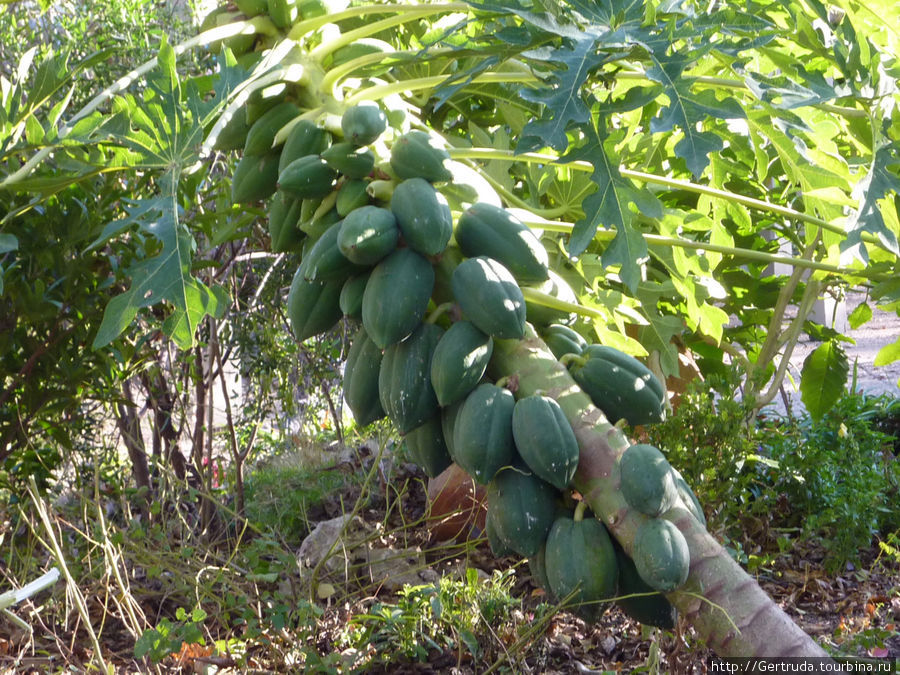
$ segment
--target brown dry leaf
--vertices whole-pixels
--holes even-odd
[[[201,658],[211,656],[213,652],[213,647],[201,645],[197,643],[183,643],[179,652],[170,655],[176,659],[177,663],[190,666],[197,658]]]

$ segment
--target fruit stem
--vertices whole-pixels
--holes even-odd
[[[434,324],[441,316],[449,311],[454,307],[455,303],[451,301],[439,305],[429,314],[424,323]]]
[[[558,359],[561,364],[567,368],[573,363],[577,365],[582,366],[586,363],[586,358],[578,354],[573,353],[569,353],[563,355]]]
[[[575,508],[573,519],[576,522],[580,522],[583,520],[585,511],[588,505],[586,500],[582,499],[582,500],[578,502]]]
[[[387,96],[403,92],[434,88],[446,81],[447,75],[417,78],[369,87],[361,90],[346,100],[348,105],[353,105],[365,100],[381,100]],[[535,76],[521,73],[501,72],[485,73],[472,78],[471,82],[475,84],[490,83],[527,83],[536,81]]]

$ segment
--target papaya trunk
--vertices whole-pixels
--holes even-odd
[[[684,534],[690,548],[691,564],[689,579],[683,588],[666,595],[712,650],[721,657],[754,657],[825,656],[825,652],[789,618],[685,508],[677,507],[665,514]],[[636,529],[645,516],[629,508],[619,490],[618,460],[630,442],[618,428],[610,424],[530,327],[524,340],[496,340],[491,366],[494,377],[509,376],[519,398],[541,390],[558,401],[573,428],[580,447],[579,465],[573,484],[626,551],[631,555]]]

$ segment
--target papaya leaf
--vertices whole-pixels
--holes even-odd
[[[896,197],[900,195],[900,159],[900,141],[883,144],[875,153],[869,170],[865,177],[857,183],[853,191],[853,197],[859,200],[859,207],[848,223],[848,233],[844,248],[849,248],[861,243],[861,234],[866,232],[878,237],[882,244],[895,255],[900,255],[897,236],[888,225],[878,203],[881,200],[887,200],[886,208],[897,208],[895,200],[889,198],[892,194]],[[867,257],[863,244],[859,249],[867,262]]]
[[[676,155],[686,160],[689,169],[695,177],[701,175],[709,162],[709,155],[722,149],[723,143],[721,136],[712,132],[698,131],[698,126],[709,118],[726,119],[741,119],[746,117],[743,109],[736,99],[729,97],[718,99],[712,91],[707,89],[695,91],[692,88],[696,78],[684,76],[684,72],[694,61],[697,55],[688,56],[677,53],[662,57],[650,54],[653,64],[646,72],[650,79],[663,85],[663,93],[669,98],[670,104],[651,123],[651,131],[656,132],[670,131],[676,126],[682,130],[683,138],[675,146]]]
[[[616,137],[603,138],[592,129],[592,136],[587,143],[571,151],[560,159],[565,162],[580,160],[588,161],[594,168],[592,179],[598,186],[597,190],[585,198],[583,205],[585,217],[575,223],[568,247],[570,255],[577,256],[585,250],[599,227],[616,230],[616,236],[603,254],[603,266],[620,265],[620,279],[633,291],[640,280],[640,264],[648,257],[647,248],[642,235],[633,224],[636,214],[629,206],[634,203],[648,217],[660,217],[662,213],[661,203],[645,188],[639,188],[621,175],[618,165],[614,159]]]
[[[107,226],[93,247],[136,226],[139,236],[151,236],[161,244],[156,255],[135,262],[124,272],[132,281],[129,289],[109,301],[93,344],[95,349],[108,345],[121,334],[136,317],[138,310],[164,302],[171,306],[171,311],[162,328],[182,349],[192,347],[197,326],[207,314],[216,315],[225,309],[221,292],[206,286],[191,273],[191,257],[195,245],[192,235],[182,220],[178,194],[180,178],[185,169],[197,161],[203,136],[202,118],[204,105],[196,94],[184,100],[172,48],[165,41],[159,52],[159,67],[150,78],[142,100],[124,96],[116,101],[116,115],[104,128],[112,139],[127,150],[126,158],[137,169],[160,172],[158,196],[132,202],[126,217]]]
[[[800,387],[802,402],[814,420],[820,419],[833,407],[845,389],[849,368],[847,356],[837,341],[831,340],[821,344],[805,359],[802,367]]]

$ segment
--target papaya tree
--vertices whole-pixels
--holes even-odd
[[[746,392],[762,406],[777,387],[815,299],[832,285],[861,287],[888,310],[897,306],[897,190],[896,37],[880,19],[890,8],[782,0],[743,6],[645,2],[491,2],[359,5],[282,0],[213,11],[198,39],[160,52],[162,75],[142,98],[124,93],[129,77],[108,92],[116,112],[92,131],[142,157],[147,169],[159,171],[161,197],[107,235],[111,239],[132,225],[160,239],[161,255],[134,266],[132,287],[109,303],[93,345],[103,349],[144,308],[166,301],[173,311],[164,329],[188,346],[202,317],[215,312],[221,295],[193,275],[189,224],[167,199],[177,181],[202,169],[216,153],[239,152],[232,179],[232,201],[253,213],[264,205],[271,247],[297,268],[285,302],[295,339],[307,340],[347,318],[359,325],[345,369],[345,398],[360,424],[387,416],[430,475],[455,462],[489,489],[487,530],[493,546],[526,557],[538,582],[591,617],[625,589],[646,588],[653,603],[638,610],[644,622],[667,626],[676,610],[720,656],[821,656],[824,651],[792,622],[709,534],[694,494],[659,449],[632,443],[629,431],[666,415],[665,376],[676,373],[679,346],[714,362],[731,358],[746,367]],[[201,96],[206,79],[180,83],[175,56],[202,43],[220,56],[210,98]],[[826,391],[846,370],[835,334],[805,375]],[[761,283],[759,274],[772,263],[789,264],[792,274]],[[20,181],[42,157],[36,156],[4,182]],[[895,344],[878,356],[884,363],[898,357]],[[530,446],[536,438],[553,451],[543,455]]]

